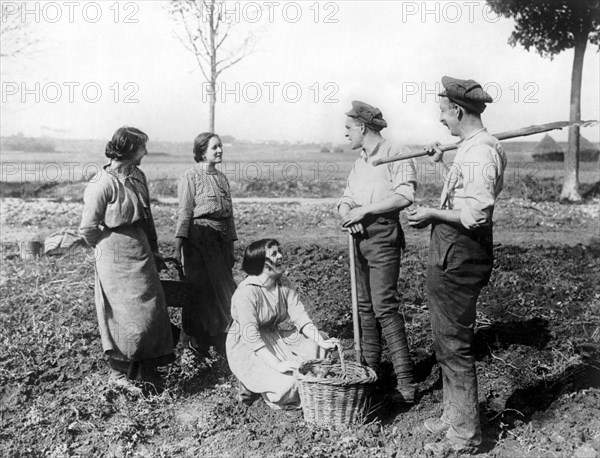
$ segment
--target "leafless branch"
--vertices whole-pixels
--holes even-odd
[[[179,35],[180,40],[184,43],[187,49],[193,52],[206,82],[215,85],[221,73],[239,62],[246,57],[253,51],[252,46],[253,34],[246,36],[241,45],[228,53],[225,50],[225,44],[231,36],[231,32],[234,27],[233,23],[228,21],[223,12],[226,2],[222,0],[171,0],[170,12],[184,31],[184,38]],[[214,116],[214,96],[211,101],[211,115]],[[217,57],[223,52],[227,55],[221,59]],[[214,124],[214,118],[210,120],[212,127]]]

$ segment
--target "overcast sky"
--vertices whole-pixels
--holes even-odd
[[[380,107],[390,127],[383,132],[387,137],[408,143],[451,140],[445,128],[439,124],[436,93],[443,75],[477,79],[497,101],[484,112],[484,122],[493,133],[528,125],[568,119],[573,50],[564,52],[551,60],[507,44],[513,21],[496,17],[483,2],[408,2],[393,1],[281,2],[231,2],[229,18],[236,23],[232,40],[254,31],[256,38],[255,50],[249,57],[223,73],[218,86],[227,91],[218,97],[216,131],[240,139],[344,143],[344,113],[355,99]],[[176,37],[175,26],[162,1],[106,2],[27,2],[28,32],[39,40],[34,52],[17,60],[2,60],[2,135],[16,134],[108,139],[116,128],[125,124],[141,128],[155,140],[189,141],[208,127],[208,97],[195,58]],[[588,45],[584,65],[582,119],[600,119],[600,62],[596,48]],[[581,131],[589,140],[598,140],[598,127]],[[556,140],[566,140],[566,132],[552,134]],[[22,2],[3,2],[5,9],[9,5]]]

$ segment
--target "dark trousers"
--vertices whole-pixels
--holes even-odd
[[[356,237],[356,248],[357,292],[361,329],[361,335],[364,363],[378,371],[381,357],[381,343],[382,335],[386,340],[399,385],[413,383],[412,364],[409,355],[403,316],[399,312],[400,306],[397,295],[397,284],[399,273],[401,252],[404,244],[404,236],[398,220],[398,213],[382,215],[363,222],[367,232],[366,236]]]
[[[481,290],[488,282],[492,268],[493,260],[491,227],[481,231],[468,231],[445,224],[436,224],[432,229],[427,275],[428,306],[430,311],[436,358],[442,368],[444,408],[442,420],[451,425],[446,436],[456,442],[468,445],[477,445],[481,443],[475,359],[472,346],[476,316],[476,303]]]

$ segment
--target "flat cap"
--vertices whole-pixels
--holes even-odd
[[[455,103],[471,112],[479,114],[483,112],[486,107],[485,103],[492,103],[493,100],[489,94],[483,90],[480,84],[473,80],[463,80],[447,76],[443,76],[442,83],[444,87],[444,91],[438,95],[446,97]]]
[[[384,119],[381,111],[377,108],[363,102],[357,101],[353,101],[351,110],[345,113],[346,115],[363,123],[372,130],[379,131],[388,126],[387,123]]]

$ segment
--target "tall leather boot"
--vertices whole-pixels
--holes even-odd
[[[416,395],[417,385],[414,380],[413,369],[413,365],[410,356],[403,317],[398,314],[386,319],[381,322],[383,336],[385,337],[398,383],[396,400],[400,402],[413,403]]]

